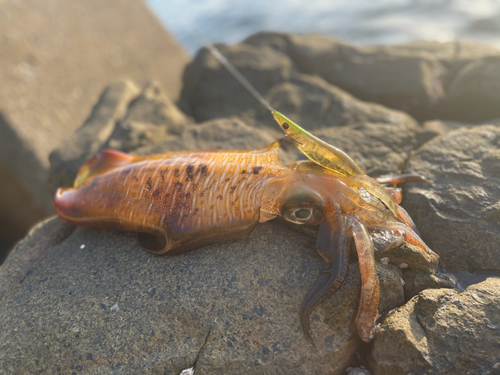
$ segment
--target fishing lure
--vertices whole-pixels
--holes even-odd
[[[399,205],[401,197],[397,190],[386,187],[366,175],[346,154],[316,138],[278,112],[272,111],[280,126],[298,147],[310,160],[296,161],[286,168],[278,158],[279,140],[261,149],[246,151],[225,150],[219,151],[186,151],[147,156],[134,156],[111,150],[101,151],[80,168],[73,188],[57,189],[54,202],[58,216],[75,225],[132,231],[139,232],[139,243],[147,250],[156,254],[174,255],[196,248],[207,243],[239,237],[250,232],[257,224],[280,216],[290,223],[320,227],[315,246],[325,266],[316,285],[312,287],[306,295],[300,309],[300,322],[307,339],[315,345],[310,332],[309,316],[313,308],[330,296],[342,285],[348,271],[350,246],[353,239],[357,250],[362,284],[361,296],[355,322],[359,336],[367,343],[373,337],[380,293],[370,232],[388,231],[394,234],[397,244],[405,241],[418,245],[430,255],[437,257],[421,240],[410,217]],[[386,185],[420,177],[411,175],[393,175],[380,178]]]

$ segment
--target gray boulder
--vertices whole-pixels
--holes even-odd
[[[299,307],[303,296],[316,279],[320,262],[314,255],[314,240],[275,222],[263,224],[249,235],[234,241],[211,245],[177,256],[158,257],[142,251],[133,234],[70,227],[57,218],[48,221],[35,228],[27,239],[18,245],[0,269],[0,321],[5,328],[0,333],[0,371],[47,372],[57,371],[170,373],[179,374],[181,370],[194,366],[197,374],[228,373],[270,374],[278,371],[291,374],[316,373],[342,373],[359,342],[351,323],[356,311],[360,288],[358,267],[352,266],[345,284],[338,293],[316,309],[311,317],[313,334],[318,343],[318,350],[306,341],[299,324]]]
[[[422,292],[388,317],[376,335],[369,359],[370,369],[373,375],[381,374],[388,375],[410,373],[424,373],[457,374],[461,373],[476,374],[496,373],[500,371],[500,294],[500,278],[489,278],[485,281],[471,286],[461,293],[448,289],[430,289]]]
[[[0,83],[0,179],[2,186],[0,205],[0,223],[8,223],[12,230],[0,231],[0,243],[4,242],[6,247],[10,247],[27,233],[30,227],[41,218],[53,213],[52,198],[43,187],[47,179],[49,166],[48,154],[80,125],[88,114],[89,109],[105,86],[114,80],[128,77],[142,85],[148,80],[157,79],[166,90],[171,100],[177,100],[181,86],[181,73],[188,60],[187,54],[145,6],[144,1],[126,0],[99,0],[77,1],[54,0],[49,3],[26,0],[0,2]]]
[[[129,104],[125,115],[117,122],[113,132],[110,136],[105,147],[109,148],[118,149],[127,152],[161,141],[171,135],[175,135],[179,134],[189,121],[185,114],[179,110],[177,106],[166,97],[157,83],[152,82],[146,85],[140,95],[133,99]]]
[[[405,171],[424,175],[429,179],[430,184],[419,182],[407,182],[403,192],[403,205],[415,221],[425,242],[440,255],[440,264],[445,268],[460,270],[500,270],[500,258],[498,254],[498,244],[500,240],[500,208],[498,204],[500,200],[500,155],[498,150],[500,145],[500,125],[485,125],[451,132],[436,138],[422,146],[408,161]]]
[[[193,62],[186,67],[183,77],[184,83],[181,98],[181,107],[186,112],[193,115],[196,121],[200,122],[220,117],[227,117],[238,114],[253,107],[256,100],[227,70],[207,49],[200,49]],[[293,66],[288,56],[267,47],[259,47],[243,44],[230,46],[218,45],[217,47],[220,51],[257,90],[261,95],[265,95],[270,88],[288,79]]]
[[[158,142],[174,134],[179,134],[184,126],[188,123],[188,119],[162,92],[158,84],[148,83],[140,94],[137,87],[131,81],[119,81],[108,86],[103,92],[86,121],[58,147],[50,154],[49,158],[51,165],[47,187],[52,196],[57,187],[65,187],[72,186],[79,168],[96,153],[106,148],[118,149],[126,152]]]
[[[89,158],[102,149],[114,130],[118,120],[123,117],[131,100],[138,95],[139,90],[131,81],[120,81],[110,84],[103,92],[98,101],[94,106],[89,116],[85,121],[82,126],[69,136],[63,143],[53,150],[49,156],[49,160],[51,164],[48,181],[48,190],[52,196],[57,187],[67,187],[72,186],[78,170]]]
[[[459,119],[466,122],[477,122],[500,117],[500,56],[492,56],[481,59],[475,60],[464,66],[455,76],[449,85],[447,97],[443,104],[443,109],[439,114],[440,118]]]
[[[331,37],[316,34],[298,35],[269,32],[262,32],[249,37],[245,42],[250,45],[272,48],[288,55],[301,73],[319,75],[327,81],[351,93],[359,99],[374,102],[405,111],[419,120],[429,120],[437,117],[458,121],[483,121],[500,116],[498,101],[498,66],[499,50],[489,46],[466,41],[442,42],[418,42],[396,46],[354,46]]]
[[[411,125],[415,126],[416,122],[412,117],[400,111],[390,109],[384,106],[359,100],[343,90],[328,83],[320,77],[302,74],[293,74],[289,81],[278,84],[271,88],[265,97],[272,107],[286,115],[306,129],[310,130],[370,122],[375,123],[387,123],[401,125],[402,130]],[[257,124],[262,124],[276,130],[276,123],[266,108],[256,103],[255,109],[242,115],[248,121],[256,120]]]

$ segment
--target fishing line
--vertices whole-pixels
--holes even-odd
[[[269,103],[255,88],[240,72],[217,48],[209,41],[205,38],[199,35],[199,37],[202,41],[204,45],[221,64],[250,92],[252,96],[271,112],[274,110]]]

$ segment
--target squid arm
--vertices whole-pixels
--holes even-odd
[[[349,251],[352,238],[348,229],[348,224],[345,217],[337,206],[330,209],[320,226],[316,244],[318,253],[322,259],[326,263],[321,271],[318,282],[307,292],[301,305],[300,312],[300,323],[307,340],[316,347],[316,343],[311,335],[309,318],[310,314],[315,307],[336,292],[342,285],[346,277],[349,265]]]
[[[358,255],[361,278],[361,293],[360,300],[355,321],[359,335],[364,342],[370,342],[374,335],[375,331],[375,323],[378,316],[378,307],[380,292],[372,241],[366,228],[360,221],[355,218],[350,218],[351,230],[355,243]]]

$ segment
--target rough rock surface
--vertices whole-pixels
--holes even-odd
[[[410,158],[405,171],[424,175],[429,179],[430,184],[419,182],[408,182],[403,191],[403,204],[419,228],[426,243],[441,256],[440,263],[442,267],[460,270],[500,270],[500,258],[498,254],[498,244],[500,240],[500,125],[487,125],[454,131],[434,139],[423,146]]]
[[[119,149],[126,152],[161,141],[171,135],[175,135],[180,134],[185,125],[188,123],[188,119],[162,92],[162,90],[157,83],[149,83],[145,87],[140,95],[130,102],[125,115],[117,124],[107,143],[106,147],[110,148]]]
[[[182,70],[188,59],[187,55],[173,38],[169,35],[141,1],[131,0],[105,0],[75,1],[53,0],[47,3],[31,0],[6,0],[0,2],[0,123],[0,162],[4,165],[0,170],[10,171],[0,175],[0,181],[15,178],[16,189],[0,195],[0,200],[11,201],[22,191],[24,206],[20,211],[28,212],[32,210],[47,213],[53,212],[51,198],[42,187],[45,183],[49,166],[48,156],[52,149],[80,125],[103,88],[113,80],[129,77],[142,85],[149,79],[157,79],[167,91],[169,97],[175,101],[179,96]],[[20,232],[25,234],[33,222],[33,216],[27,215]],[[20,238],[12,235],[2,240],[11,244]]]
[[[179,374],[181,370],[195,365],[196,374],[210,374],[215,372],[269,374],[279,370],[291,374],[316,373],[341,373],[359,341],[351,326],[359,296],[359,271],[353,266],[342,290],[315,310],[311,317],[313,333],[319,345],[317,350],[306,341],[299,324],[298,313],[302,298],[317,276],[320,261],[313,255],[314,240],[274,222],[261,225],[251,234],[235,241],[209,245],[179,256],[159,257],[143,252],[133,234],[76,228],[73,232],[58,219],[53,219],[36,228],[13,252],[1,269],[0,286],[0,320],[4,328],[0,334],[0,368],[2,372],[23,371],[28,372],[73,371],[165,372]]]
[[[372,374],[382,374],[387,375],[408,373],[475,374],[498,373],[500,368],[500,278],[489,278],[485,281],[471,286],[461,293],[448,289],[430,289],[422,292],[388,317],[375,337],[369,363]]]

